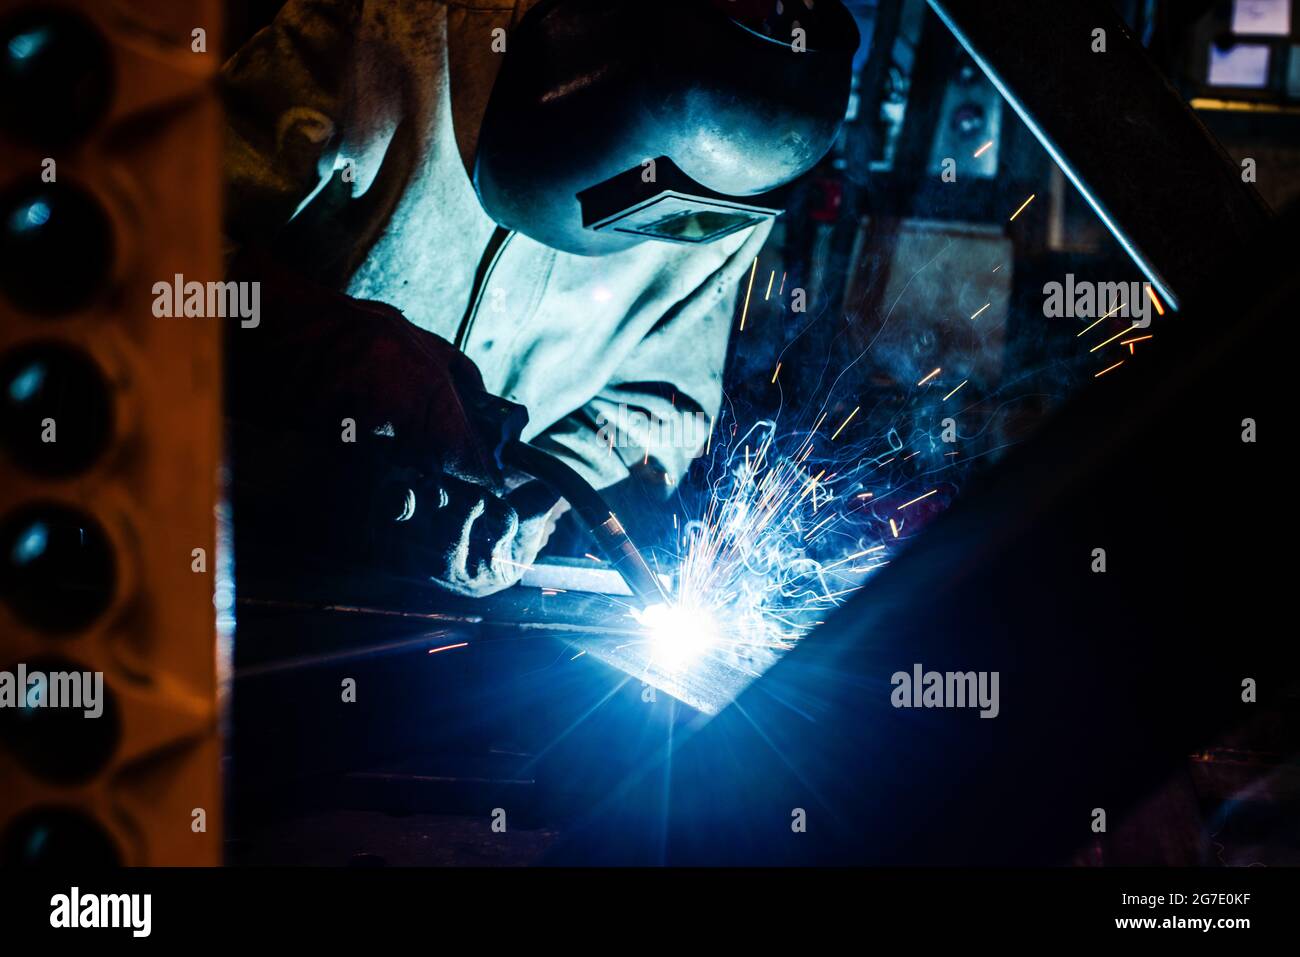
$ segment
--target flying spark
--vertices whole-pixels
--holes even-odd
[[[748,282],[744,306],[739,327],[739,331],[744,331],[746,319],[748,314],[753,285],[758,263],[758,257],[755,257],[751,270]]]
[[[1036,198],[1036,194],[1032,194],[1029,198],[1025,200],[1023,204],[1011,215],[1009,221],[1014,221],[1027,206]]]

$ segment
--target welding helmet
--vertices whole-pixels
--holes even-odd
[[[513,32],[481,126],[473,178],[483,208],[497,223],[561,251],[589,256],[616,252],[648,239],[687,244],[707,243],[779,214],[782,206],[772,192],[810,169],[830,150],[846,110],[859,31],[840,0],[542,0],[519,21]]]

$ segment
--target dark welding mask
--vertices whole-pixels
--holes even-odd
[[[473,178],[483,207],[497,223],[559,250],[588,256],[616,252],[648,239],[687,244],[707,243],[779,214],[782,206],[773,191],[809,170],[831,149],[846,109],[859,31],[839,0],[541,0],[515,26],[481,128]]]

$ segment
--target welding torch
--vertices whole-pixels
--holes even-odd
[[[470,394],[465,400],[482,422],[490,424],[495,432],[495,454],[499,466],[514,469],[539,481],[566,500],[594,537],[602,553],[626,583],[636,604],[642,609],[668,604],[668,598],[659,577],[653,571],[617,516],[600,493],[575,470],[555,456],[522,441],[520,437],[528,418],[527,410],[518,404],[486,392]]]
[[[513,439],[502,446],[501,457],[504,463],[539,480],[567,501],[588,528],[614,570],[621,575],[641,609],[668,603],[668,597],[659,578],[653,571],[617,516],[599,492],[578,473],[564,462],[542,450]]]

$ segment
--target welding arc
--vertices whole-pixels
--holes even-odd
[[[503,461],[541,481],[567,500],[592,533],[611,565],[624,579],[637,602],[644,609],[656,604],[667,604],[668,600],[661,583],[619,520],[600,493],[568,465],[548,453],[519,441],[513,441],[506,444],[502,452]]]

